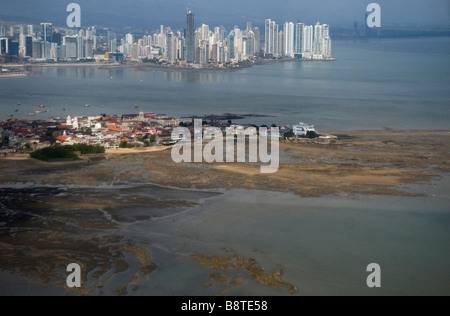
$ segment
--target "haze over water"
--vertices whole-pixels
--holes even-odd
[[[135,104],[143,107],[146,112],[165,113],[177,117],[194,115],[230,113],[268,115],[263,118],[248,118],[245,123],[290,125],[303,121],[313,123],[320,129],[381,129],[385,127],[400,129],[448,129],[450,116],[450,92],[448,85],[450,78],[450,38],[417,38],[409,39],[376,40],[368,42],[333,41],[333,56],[338,60],[334,62],[290,62],[258,66],[234,72],[206,71],[179,72],[143,71],[127,68],[102,69],[94,67],[53,67],[35,68],[36,75],[22,78],[5,78],[0,80],[0,119],[5,120],[10,113],[19,118],[28,118],[28,113],[39,110],[39,105],[45,105],[51,112],[38,114],[34,118],[62,117],[70,115],[135,113]],[[84,104],[91,104],[87,109]]]

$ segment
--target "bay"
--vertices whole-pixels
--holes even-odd
[[[39,110],[39,105],[45,105],[49,112],[38,114],[35,118],[63,117],[69,115],[136,113],[135,104],[148,112],[163,113],[177,117],[220,113],[254,114],[266,116],[244,119],[244,123],[291,125],[303,121],[313,123],[320,129],[335,129],[344,130],[393,128],[398,129],[445,129],[449,128],[450,80],[450,38],[417,38],[409,39],[376,40],[365,42],[333,41],[333,55],[337,60],[333,62],[287,62],[257,66],[233,72],[217,71],[144,71],[133,68],[76,67],[70,66],[36,67],[34,76],[0,79],[0,119],[7,119],[8,113],[20,118],[28,118],[28,113]]]

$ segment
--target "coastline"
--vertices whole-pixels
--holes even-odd
[[[174,163],[171,158],[171,147],[157,147],[107,150],[102,162],[90,161],[88,156],[83,156],[81,162],[67,162],[67,166],[80,164],[86,167],[57,175],[39,172],[39,183],[52,185],[81,184],[94,186],[103,183],[113,183],[115,171],[124,163],[134,171],[120,173],[120,179],[132,182],[138,178],[145,183],[150,183],[169,187],[205,189],[230,189],[237,188],[255,190],[288,191],[304,197],[349,194],[367,194],[408,196],[417,194],[404,189],[405,185],[427,182],[436,177],[442,172],[450,172],[450,167],[446,162],[446,152],[450,151],[450,131],[383,131],[331,131],[341,137],[336,144],[297,143],[288,141],[280,143],[280,167],[277,173],[270,175],[260,175],[260,164],[240,163]],[[16,161],[13,154],[0,158],[0,169],[5,175],[0,183],[16,182],[23,183],[37,181],[36,175],[30,178],[24,170],[32,170],[34,165],[59,168],[53,163],[45,163],[28,159],[21,154]],[[57,162],[63,167],[65,162]],[[86,164],[87,160],[93,165]],[[16,165],[7,167],[12,163]]]
[[[205,71],[233,72],[257,66],[266,65],[289,62],[328,62],[337,61],[334,58],[325,60],[295,59],[287,59],[259,59],[252,62],[249,62],[234,66],[228,67],[217,67],[213,66],[195,67],[189,67],[174,65],[157,65],[140,62],[133,62],[124,64],[108,63],[94,62],[96,63],[41,63],[19,64],[0,64],[0,67],[19,69],[32,68],[70,67],[91,67],[101,69],[130,68],[141,71],[152,71],[175,72],[194,72]],[[26,74],[19,74],[16,76],[28,76],[33,74],[31,72]],[[9,78],[7,74],[4,78]]]

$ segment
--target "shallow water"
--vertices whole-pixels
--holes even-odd
[[[151,223],[141,222],[128,226],[127,233],[131,239],[152,241],[151,249],[156,261],[161,260],[161,267],[152,275],[147,288],[141,289],[143,293],[174,294],[218,294],[220,286],[207,289],[197,285],[207,282],[207,274],[215,270],[207,269],[207,273],[189,259],[188,254],[225,255],[235,253],[248,258],[253,258],[268,272],[283,269],[283,279],[299,288],[299,295],[448,295],[450,291],[450,274],[448,269],[450,262],[450,211],[447,197],[400,197],[366,196],[303,198],[285,193],[232,190],[221,196],[207,200],[204,205],[172,218]],[[287,295],[288,291],[275,289],[259,284],[244,276],[245,284],[226,293],[232,295]],[[369,289],[366,285],[366,266],[371,263],[380,263],[382,271],[382,289]]]

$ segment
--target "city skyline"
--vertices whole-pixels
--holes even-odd
[[[0,29],[0,55],[26,59],[30,61],[71,61],[88,60],[105,61],[112,60],[116,62],[128,61],[137,61],[186,65],[232,65],[251,60],[256,57],[273,58],[291,58],[315,60],[331,60],[331,40],[329,32],[329,25],[317,22],[314,26],[303,23],[286,22],[280,26],[274,21],[267,19],[263,38],[260,28],[252,26],[251,22],[246,22],[246,29],[242,30],[237,26],[228,31],[224,26],[196,25],[194,12],[189,9],[186,13],[186,27],[182,30],[174,30],[170,27],[162,25],[155,33],[138,34],[132,33],[120,34],[108,29],[96,29],[93,25],[86,28],[69,29],[54,27],[52,23],[42,21],[39,28],[29,25],[10,26],[7,31],[4,25]]]

